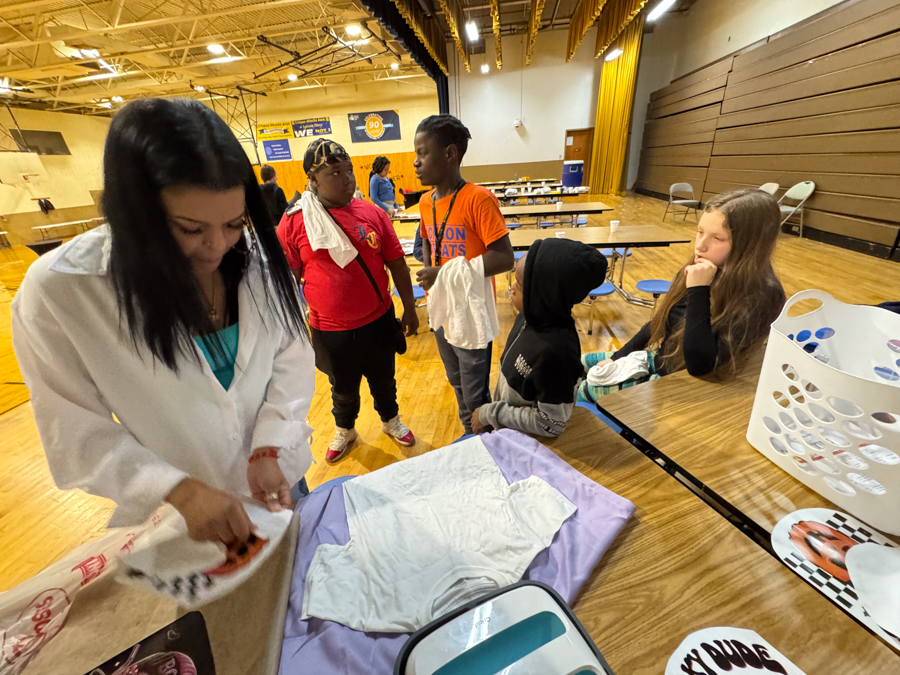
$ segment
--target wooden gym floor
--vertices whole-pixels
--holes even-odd
[[[0,249],[0,413],[0,477],[0,592],[35,574],[78,545],[103,533],[112,502],[76,491],[62,492],[54,487],[42,451],[29,402],[11,348],[9,320],[10,303],[23,273],[34,257],[27,248]],[[317,373],[317,392],[309,416],[315,432],[312,452],[317,461],[307,475],[311,488],[335,477],[364,473],[450,443],[462,433],[452,389],[446,380],[433,335],[427,330],[425,308],[420,308],[420,334],[410,340],[407,354],[396,359],[400,412],[419,440],[413,448],[401,448],[383,435],[367,387],[363,387],[362,411],[357,426],[361,439],[346,459],[334,466],[324,463],[324,453],[334,431],[328,381]],[[820,243],[782,235],[776,251],[776,269],[789,295],[807,288],[820,288],[847,303],[872,304],[900,297],[900,265]],[[588,306],[576,306],[575,314],[584,352],[620,347],[650,316],[649,310],[627,304],[615,295],[597,302],[594,335],[588,336]],[[644,278],[670,279],[691,254],[690,244],[665,248],[636,250],[626,265],[625,284],[630,288]],[[606,224],[611,219],[620,219],[623,225],[660,222],[666,203],[645,196],[603,196],[595,197],[615,207],[612,212],[590,218],[590,225]],[[501,336],[494,346],[494,383],[497,364],[513,319],[504,276],[497,281]],[[397,227],[399,236],[413,238],[413,225]],[[693,233],[691,219],[671,226]]]

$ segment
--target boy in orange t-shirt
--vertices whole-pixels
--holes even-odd
[[[420,231],[423,241],[424,268],[417,273],[417,282],[427,291],[435,283],[441,264],[461,255],[470,260],[481,255],[486,276],[493,276],[512,270],[515,263],[506,225],[496,197],[488,189],[463,181],[460,172],[460,164],[471,138],[469,131],[458,119],[450,115],[436,115],[424,119],[418,126],[415,138],[416,174],[422,184],[434,186],[435,190],[422,196],[419,205],[421,217]],[[448,379],[456,392],[460,418],[466,434],[472,434],[471,419],[472,413],[490,400],[489,380],[492,344],[483,349],[465,349],[452,345],[445,339],[443,329],[439,328],[435,333],[438,347]]]

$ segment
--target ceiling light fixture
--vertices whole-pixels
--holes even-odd
[[[355,36],[360,35],[362,28],[358,25],[352,24],[345,27],[345,31],[348,35]]]
[[[674,5],[676,0],[661,0],[657,6],[651,11],[647,17],[647,21],[651,22],[656,20],[673,5]]]
[[[605,58],[605,62],[609,62],[613,61],[623,54],[623,49],[617,48],[611,51]]]
[[[99,58],[100,54],[99,50],[93,49],[81,49],[81,55],[88,58]]]
[[[290,81],[295,81],[298,79],[298,75],[294,73],[290,73],[289,75],[288,73],[287,79]]]
[[[124,101],[123,97],[118,95],[112,97],[112,101],[115,102],[120,103]]]
[[[218,44],[211,44],[206,47],[210,53],[217,54],[225,54],[225,49],[222,45]]]
[[[465,29],[467,37],[470,42],[477,42],[480,36],[479,31],[477,25],[472,21],[470,21],[465,24]]]
[[[400,65],[399,63],[395,62],[390,65],[391,69],[395,70],[399,69]]]
[[[206,91],[205,90],[205,87],[201,85],[196,85],[193,87],[195,91],[202,92]]]
[[[221,56],[209,60],[203,63],[204,65],[224,63],[240,60],[243,57],[231,56]]]
[[[108,101],[106,101],[98,104],[99,107],[106,108],[108,109],[112,107],[112,103]]]
[[[489,65],[486,63],[481,65],[481,71],[484,75],[485,74],[489,73],[490,69]]]

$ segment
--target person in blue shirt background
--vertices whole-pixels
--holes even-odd
[[[387,177],[390,171],[390,162],[386,156],[379,156],[374,160],[370,176],[369,195],[372,202],[386,212],[391,216],[395,215],[398,209],[395,194],[394,185]]]

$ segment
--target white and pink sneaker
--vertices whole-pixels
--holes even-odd
[[[399,444],[406,447],[414,445],[416,440],[412,432],[406,425],[402,423],[399,415],[389,421],[382,423],[382,429],[384,433],[392,438]]]

